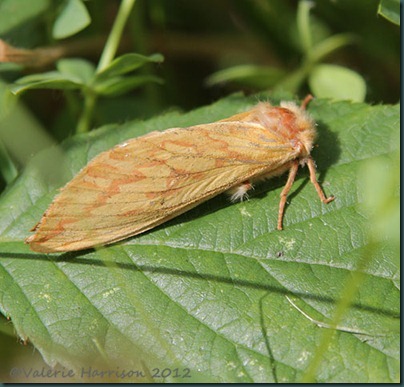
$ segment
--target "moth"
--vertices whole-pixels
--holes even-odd
[[[183,128],[174,128],[159,132],[154,132],[132,139],[98,155],[83,168],[57,195],[37,225],[31,230],[36,232],[26,239],[32,250],[45,253],[75,251],[113,243],[149,230],[187,211],[201,203],[223,192],[229,193],[232,201],[243,200],[256,182],[289,172],[288,178],[280,196],[277,227],[281,231],[287,196],[295,179],[299,166],[307,165],[310,173],[310,178],[322,203],[329,203],[334,197],[326,197],[316,178],[316,166],[310,155],[316,135],[315,123],[306,110],[306,106],[312,97],[308,95],[299,107],[293,102],[281,102],[280,106],[274,106],[267,102],[261,102],[250,110],[216,122]]]

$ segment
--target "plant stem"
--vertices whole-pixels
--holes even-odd
[[[310,51],[312,47],[312,36],[310,26],[310,10],[313,6],[313,4],[306,0],[301,0],[298,5],[297,16],[297,26],[299,34],[302,47],[305,54],[307,55]]]
[[[96,74],[100,73],[103,70],[111,63],[116,53],[122,34],[126,22],[136,0],[122,0],[120,7],[102,53],[97,67]],[[97,94],[92,90],[84,91],[84,107],[77,126],[77,133],[83,133],[90,130],[93,114],[97,99]]]
[[[84,107],[81,115],[76,129],[77,133],[83,133],[89,131],[91,125],[92,119],[97,97],[95,93],[91,91],[85,91],[84,94]]]
[[[307,57],[307,60],[313,63],[318,62],[326,56],[332,52],[340,48],[349,44],[353,43],[356,39],[354,35],[347,33],[343,33],[345,34],[340,34],[334,35],[326,39],[319,43],[314,47],[312,49]]]
[[[300,67],[276,85],[275,90],[283,90],[295,93],[299,90],[302,84],[311,72],[313,67],[328,55],[334,51],[342,47],[355,41],[355,37],[351,34],[339,34],[330,37],[312,47],[305,55]]]
[[[110,33],[100,59],[96,72],[99,73],[109,65],[114,57],[116,53],[118,46],[125,24],[133,6],[136,0],[122,0],[119,10]]]

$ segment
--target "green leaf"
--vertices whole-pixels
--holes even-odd
[[[52,36],[56,39],[61,39],[66,38],[73,35],[87,27],[91,23],[91,18],[85,6],[81,0],[65,0],[65,5],[56,20],[53,27]]]
[[[10,183],[17,177],[18,173],[17,167],[10,156],[10,155],[5,146],[1,140],[1,134],[0,137],[0,173],[4,180],[8,183]]]
[[[5,149],[2,150],[3,156],[9,155],[9,160],[1,159],[1,169],[4,174],[6,168],[9,169],[7,172],[9,178],[13,178],[15,168],[10,164],[15,163],[16,167],[20,168],[26,165],[32,157],[32,155],[43,149],[50,147],[53,143],[49,135],[44,131],[44,127],[41,124],[25,106],[20,99],[13,95],[9,89],[9,85],[0,81],[0,142]],[[18,173],[17,169],[15,172],[17,178]]]
[[[162,79],[157,77],[153,76],[138,75],[140,76],[113,77],[106,79],[95,84],[94,89],[98,94],[106,96],[118,96],[126,93],[129,91],[148,83],[157,83],[162,84]]]
[[[360,102],[364,101],[366,94],[366,84],[361,75],[347,68],[335,65],[323,64],[314,67],[309,77],[309,83],[311,90],[315,96],[321,98],[344,99]]]
[[[17,0],[19,1],[11,0],[0,0],[0,34],[3,35],[9,32],[9,31],[22,25],[31,19],[35,18],[39,15],[45,12],[49,6],[49,0]]]
[[[228,82],[235,82],[242,85],[252,87],[263,90],[272,86],[280,80],[285,74],[284,70],[273,67],[248,65],[239,65],[216,72],[208,77],[206,83],[210,86]]]
[[[62,59],[57,62],[57,68],[59,72],[67,76],[74,77],[81,80],[85,84],[89,84],[93,80],[95,73],[95,66],[90,62],[86,60],[74,58],[72,59]]]
[[[379,6],[378,9],[378,14],[379,14],[391,22],[397,25],[400,25],[400,0],[380,0]]]
[[[30,252],[23,240],[51,201],[61,183],[49,180],[39,165],[64,165],[68,173],[67,180],[96,155],[125,140],[151,131],[215,121],[246,110],[256,103],[257,97],[234,96],[183,115],[171,113],[143,122],[129,122],[121,126],[113,126],[71,139],[64,144],[65,161],[54,163],[51,151],[38,155],[27,170],[0,198],[0,311],[11,319],[19,336],[29,339],[50,365],[58,364],[74,369],[77,375],[89,366],[101,370],[141,370],[146,376],[127,378],[123,381],[163,381],[152,376],[166,368],[166,382],[300,382],[318,350],[318,345],[326,326],[315,322],[331,323],[339,296],[347,286],[357,286],[351,280],[359,261],[366,257],[367,265],[361,269],[364,277],[342,321],[333,334],[322,357],[321,366],[315,374],[317,382],[361,383],[398,382],[400,378],[399,320],[400,306],[398,249],[388,236],[376,241],[368,232],[370,223],[378,219],[369,212],[360,176],[368,162],[386,157],[394,159],[399,147],[399,106],[370,106],[366,104],[317,100],[311,102],[308,109],[318,123],[318,146],[311,152],[318,166],[318,176],[327,194],[335,194],[336,200],[326,206],[320,202],[304,168],[300,171],[289,198],[283,231],[276,231],[277,207],[285,176],[258,185],[248,201],[232,205],[224,195],[217,197],[152,231],[107,248],[73,254],[47,255]],[[394,188],[393,197],[398,198],[398,187]],[[191,378],[183,377],[189,368]]]
[[[56,89],[77,89],[81,88],[85,85],[80,77],[62,73],[57,71],[53,71],[51,72],[43,73],[26,76],[21,78],[17,80],[14,84],[10,85],[10,89],[14,94],[18,94],[24,91],[31,89],[41,89],[45,88]]]
[[[129,54],[125,54],[115,59],[101,72],[97,74],[97,78],[101,80],[107,78],[125,74],[135,70],[140,67],[147,63],[153,62],[158,63],[162,62],[164,58],[161,54],[153,54],[149,56],[140,55],[140,54],[131,53]]]

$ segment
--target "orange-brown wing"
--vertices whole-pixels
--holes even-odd
[[[133,139],[97,156],[64,187],[45,213],[32,236],[27,239],[33,250],[41,252],[52,252],[78,250],[114,242],[140,233],[156,226],[184,212],[202,202],[249,178],[275,169],[297,156],[296,151],[292,145],[273,131],[267,129],[256,123],[224,121],[187,128],[175,128]]]

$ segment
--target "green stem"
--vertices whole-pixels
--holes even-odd
[[[311,2],[305,0],[301,0],[298,5],[297,16],[297,26],[302,46],[303,49],[307,56],[310,51],[312,47],[312,36],[310,26],[310,10],[313,6]]]
[[[284,78],[273,87],[274,91],[279,91],[288,92],[292,94],[296,94],[300,88],[302,84],[308,75],[311,67],[307,65],[303,65],[297,69]]]
[[[330,37],[324,40],[313,47],[307,56],[306,60],[312,62],[310,63],[315,63],[320,61],[326,56],[332,52],[348,44],[353,43],[356,39],[354,35],[346,33],[348,34],[338,34]]]
[[[89,131],[90,129],[97,97],[95,93],[91,91],[85,91],[84,94],[84,107],[77,126],[77,133],[84,133]]]
[[[108,38],[97,68],[97,73],[99,73],[109,65],[114,57],[116,53],[123,30],[132,8],[136,0],[122,0],[119,10]]]
[[[288,91],[294,94],[299,90],[302,84],[309,75],[312,70],[313,66],[320,62],[325,57],[332,52],[348,44],[354,43],[355,37],[350,34],[339,34],[330,37],[311,48],[311,50],[306,54],[300,67],[276,85],[275,90],[279,90]]]
[[[136,0],[122,0],[121,4],[101,56],[97,68],[96,73],[99,73],[107,67],[112,61],[116,53],[123,31],[126,22]],[[93,114],[97,99],[97,95],[93,90],[88,90],[84,92],[84,108],[78,123],[77,130],[78,133],[83,133],[90,130]]]

